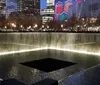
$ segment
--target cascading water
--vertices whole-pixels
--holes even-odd
[[[71,34],[73,33],[11,33],[5,34],[7,33],[4,33],[0,34],[0,42],[2,45],[0,46],[1,50],[0,48],[0,53],[5,52],[14,51],[27,50],[34,51],[35,48],[37,52],[37,48],[39,50],[38,48],[40,48],[40,50],[45,49],[60,48],[64,49],[77,50],[87,51],[94,52],[99,52],[99,47],[96,48],[92,46],[89,46],[94,43],[99,43],[100,39],[99,38],[100,35],[98,34],[88,34],[84,33],[84,34],[77,33]]]

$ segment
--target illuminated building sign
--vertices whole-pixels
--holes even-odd
[[[83,1],[81,0],[76,0],[76,4],[81,3]]]
[[[65,20],[69,18],[68,11],[69,13],[69,9],[74,3],[77,4],[81,3],[83,0],[55,0],[55,20],[57,20],[61,21]]]
[[[17,0],[6,0],[6,17],[8,17],[11,12],[13,12],[17,11]]]

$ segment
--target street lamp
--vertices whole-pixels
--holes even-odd
[[[11,23],[11,26],[15,28],[16,28],[16,24],[15,23]]]
[[[49,29],[49,26],[47,24],[47,29]]]
[[[3,27],[6,29],[7,27],[8,26]]]
[[[23,28],[23,25],[19,26],[22,28]]]
[[[65,25],[61,24],[61,28],[65,27],[63,26]]]
[[[36,24],[35,23],[34,28],[37,28],[39,26]]]
[[[44,25],[42,25],[42,28],[44,28]]]

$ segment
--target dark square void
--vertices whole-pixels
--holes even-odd
[[[65,61],[55,59],[49,58],[44,58],[46,59],[42,59],[28,62],[20,63],[23,65],[33,68],[46,72],[49,72],[53,71],[67,67],[72,65],[76,64],[76,63]]]
[[[58,85],[58,81],[48,78],[46,79],[45,79],[34,84],[31,85]]]
[[[15,79],[8,79],[3,81],[2,80],[1,85],[25,85],[25,84]]]

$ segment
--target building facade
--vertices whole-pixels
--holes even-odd
[[[18,7],[19,11],[23,11],[27,13],[25,14],[31,14],[36,15],[34,16],[40,15],[40,0],[19,0],[18,5]]]
[[[6,2],[6,17],[7,19],[12,12],[17,12],[18,10],[18,0],[6,0],[5,4]]]
[[[40,0],[4,0],[5,6],[5,10],[4,8],[6,15],[7,18],[12,12],[22,12],[28,15],[31,15],[36,16],[40,15]],[[2,0],[0,3],[0,5],[2,1],[3,4],[3,2]]]
[[[5,0],[0,0],[0,19],[5,19],[6,13],[6,5]]]
[[[45,23],[49,21],[54,19],[54,9],[55,7],[54,6],[55,2],[54,4],[55,0],[46,0],[46,4],[45,2],[46,6],[44,9],[40,10],[40,12],[42,16],[42,22]],[[42,3],[41,2],[41,4],[42,4]]]
[[[72,11],[74,12],[72,13],[75,13],[77,17],[85,18],[89,18],[96,17],[100,14],[100,0],[83,0],[82,2],[78,4],[74,4],[70,9]],[[72,15],[70,11],[70,14],[68,15]]]
[[[55,20],[60,20],[61,21],[71,18],[73,15],[74,14],[77,16],[75,17],[82,18],[90,18],[97,17],[100,13],[100,0],[55,0]]]

